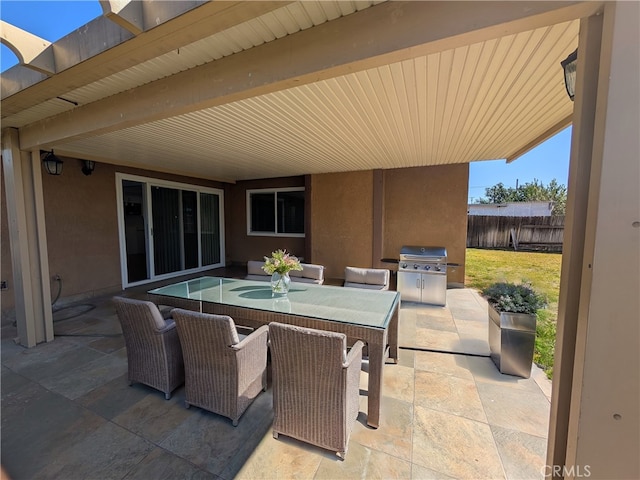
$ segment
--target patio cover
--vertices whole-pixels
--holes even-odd
[[[491,159],[513,160],[570,124],[573,105],[566,95],[560,61],[577,48],[579,18],[592,14],[602,5],[590,2],[153,2],[102,2],[104,15],[51,45],[4,23],[1,38],[24,62],[2,74],[2,127],[18,128],[21,151],[55,149],[55,154],[166,172],[227,181],[318,173],[463,163]]]
[[[7,198],[13,201],[12,242],[29,251],[16,258],[25,272],[22,319],[30,330],[51,327],[50,294],[46,281],[38,285],[39,276],[48,277],[38,150],[54,148],[59,154],[161,171],[229,181],[282,175],[467,162],[493,158],[514,159],[570,122],[574,122],[569,179],[566,249],[563,258],[547,467],[589,466],[593,478],[638,478],[638,347],[637,294],[639,290],[638,205],[639,6],[637,2],[212,2],[130,2],[101,0],[105,15],[52,45],[3,24],[0,38],[18,51],[24,64],[1,74],[4,173]],[[580,51],[575,108],[566,97],[559,62],[575,49],[580,18]]]

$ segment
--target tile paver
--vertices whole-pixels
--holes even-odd
[[[489,358],[486,333],[487,318],[485,301],[472,289],[449,289],[447,308],[403,303],[400,316],[400,358],[397,365],[385,365],[381,425],[377,431],[366,426],[366,369],[362,372],[360,414],[351,437],[346,461],[342,462],[333,454],[285,437],[271,438],[271,389],[259,396],[234,429],[227,419],[194,407],[188,410],[183,407],[183,387],[167,402],[162,393],[141,385],[128,386],[126,379],[126,351],[109,297],[91,300],[96,307],[77,317],[56,322],[55,331],[79,336],[57,336],[55,341],[27,350],[14,344],[15,327],[4,326],[2,339],[2,464],[14,480],[37,478],[194,478],[198,479],[267,478],[435,478],[448,479],[543,478],[551,384],[535,365],[530,380],[500,374]]]

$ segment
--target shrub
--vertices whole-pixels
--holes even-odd
[[[499,312],[507,312],[531,314],[536,314],[537,310],[546,307],[546,298],[542,295],[535,291],[529,283],[514,284],[514,283],[499,282],[491,285],[484,289],[482,293],[487,299],[488,303]]]

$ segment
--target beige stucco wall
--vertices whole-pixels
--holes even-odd
[[[450,268],[448,272],[448,283],[463,284],[466,243],[468,175],[469,169],[467,164],[385,170],[384,208],[385,212],[383,249],[383,257],[397,258],[402,245],[443,246],[447,249],[449,263],[459,263],[460,267]]]
[[[86,294],[96,294],[106,291],[113,291],[121,288],[118,229],[117,224],[115,180],[115,166],[98,164],[93,174],[86,177],[81,171],[81,162],[76,159],[60,157],[64,160],[63,173],[57,177],[43,173],[42,177],[46,230],[48,246],[49,269],[51,277],[60,275],[62,282],[61,297]],[[51,281],[51,296],[54,301],[59,289],[58,282]]]
[[[354,172],[313,175],[311,182],[311,214],[312,242],[311,253],[313,262],[324,265],[326,278],[344,278],[344,267],[349,266],[370,267],[372,256],[373,171]]]
[[[468,174],[468,164],[459,165],[382,170],[383,186],[381,194],[384,216],[382,231],[376,231],[373,220],[374,204],[374,171],[369,171],[313,175],[311,184],[312,218],[312,255],[314,262],[325,265],[327,278],[344,278],[344,266],[384,267],[384,264],[373,265],[381,259],[373,258],[374,236],[381,236],[382,251],[380,257],[397,259],[402,245],[442,245],[447,248],[450,262],[457,263],[461,266],[450,269],[447,281],[451,284],[463,284],[466,241]]]
[[[61,157],[65,163],[61,176],[42,175],[46,230],[48,246],[49,269],[51,277],[59,274],[62,279],[61,301],[93,296],[122,290],[121,277],[117,213],[116,183],[115,176],[117,172],[204,186],[227,189],[228,184],[106,164],[98,163],[92,175],[86,177],[81,171],[81,161],[76,159]],[[10,254],[8,250],[8,236],[3,226],[2,237],[2,278],[5,278],[5,255],[10,266]],[[13,292],[11,288],[2,294],[3,310],[14,306]],[[51,279],[51,295],[53,301],[58,294],[59,283]],[[3,209],[3,223],[6,216]],[[3,207],[5,198],[2,194]]]
[[[73,299],[119,291],[121,286],[115,174],[118,172],[224,189],[225,193],[225,226],[226,262],[241,264],[251,259],[260,259],[275,249],[283,248],[312,262],[325,265],[327,278],[342,279],[346,265],[372,267],[374,236],[383,247],[382,257],[397,258],[400,247],[406,243],[446,245],[449,250],[450,260],[463,264],[466,224],[466,198],[468,169],[467,165],[390,170],[383,171],[384,190],[378,192],[384,205],[384,231],[376,231],[374,219],[374,171],[366,171],[312,175],[308,183],[307,195],[310,217],[307,221],[311,242],[304,238],[248,236],[246,230],[246,189],[305,186],[305,177],[294,177],[240,182],[232,185],[99,163],[91,176],[82,175],[80,160],[64,157],[64,170],[61,176],[42,175],[50,276],[60,275],[62,282],[61,299]],[[8,281],[10,289],[2,292],[2,309],[10,309],[14,306],[11,271],[11,259],[7,232],[5,198],[2,194],[2,279]],[[461,268],[448,281],[464,282]],[[51,280],[51,294],[53,300],[58,292],[58,283]]]

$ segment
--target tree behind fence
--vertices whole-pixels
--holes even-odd
[[[519,250],[540,250],[562,252],[562,247],[565,216],[529,217],[493,216],[486,216],[468,215],[467,248],[513,248]]]

